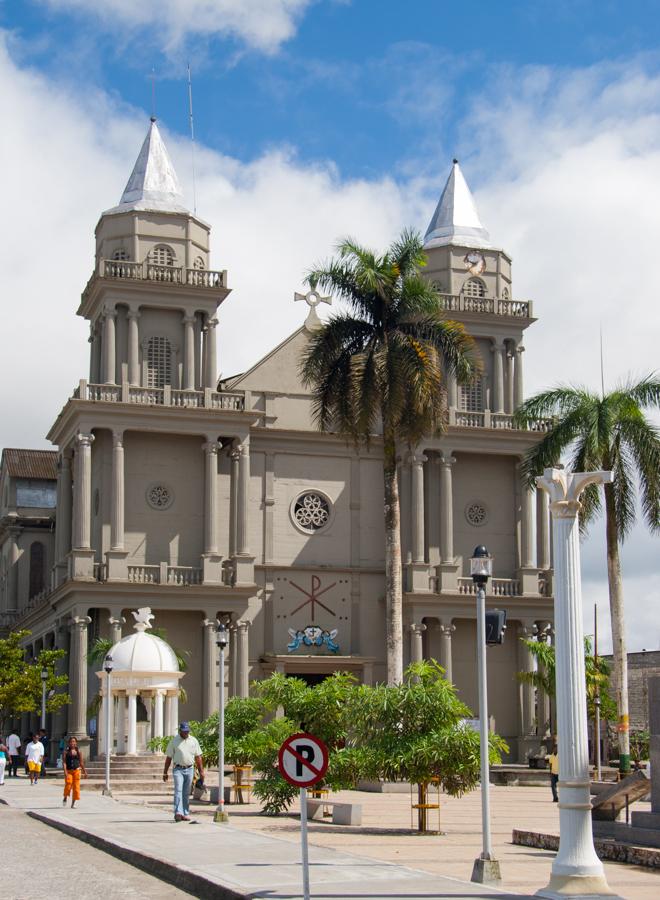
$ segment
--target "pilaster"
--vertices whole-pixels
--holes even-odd
[[[81,433],[76,436],[76,477],[74,487],[74,511],[73,546],[71,553],[72,567],[71,575],[75,579],[93,579],[93,566],[95,553],[91,548],[91,446],[94,440],[94,435]]]
[[[86,718],[87,704],[87,664],[88,642],[88,626],[92,619],[88,616],[73,616],[70,623],[69,690],[71,697],[71,704],[69,708],[69,724],[68,731],[70,735],[76,737],[79,743],[86,748],[89,743]]]
[[[203,443],[202,448],[205,454],[205,492],[204,551],[202,562],[204,583],[220,583],[222,579],[222,558],[218,551],[217,494],[217,476],[219,443],[213,441]]]

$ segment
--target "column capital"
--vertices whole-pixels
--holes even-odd
[[[201,446],[201,448],[205,453],[210,454],[217,455],[217,454],[221,448],[221,444],[217,441],[205,441]]]
[[[523,344],[521,343],[515,343],[514,346],[515,347],[514,352],[518,354],[523,354],[521,353],[525,352],[525,348]]]
[[[554,468],[546,468],[542,476],[536,478],[537,486],[548,493],[550,498],[550,509],[554,518],[567,519],[576,518],[581,507],[579,497],[586,487],[592,484],[598,485],[612,483],[614,479],[613,473],[609,471],[597,471],[582,473],[567,473],[564,469]]]
[[[213,619],[204,618],[201,624],[204,629],[209,628],[217,629],[217,621]]]
[[[449,452],[440,451],[438,458],[438,464],[444,467],[449,468],[456,463],[456,458]]]
[[[214,317],[212,317],[207,320],[206,325],[206,329],[215,329],[218,324],[218,319]]]
[[[446,637],[452,636],[450,635],[457,630],[455,624],[442,622],[437,625],[439,633]]]
[[[530,639],[536,635],[538,631],[538,627],[535,621],[531,619],[520,619],[518,625],[518,635],[524,638]]]
[[[240,447],[232,445],[232,448],[228,452],[228,457],[234,462],[238,462],[240,458],[241,454]]]
[[[113,430],[112,435],[113,447],[123,447],[124,435],[123,430]]]
[[[76,443],[81,446],[91,446],[95,439],[94,435],[90,433],[78,433],[75,437]]]
[[[236,623],[236,628],[238,632],[247,633],[248,630],[251,624],[250,620],[241,620]]]
[[[68,622],[68,626],[72,631],[76,629],[83,630],[87,628],[91,624],[92,620],[90,616],[72,616]]]
[[[111,614],[108,619],[108,623],[111,625],[123,626],[126,622],[125,616],[117,615],[113,615]]]
[[[127,697],[137,697],[140,693],[139,689],[133,688],[129,688],[125,690],[125,693]]]
[[[111,306],[103,307],[103,316],[107,319],[114,319],[117,314],[116,308]]]
[[[194,313],[192,314],[188,312],[184,312],[182,315],[182,321],[184,325],[194,325],[195,321],[196,321],[196,317]]]
[[[427,630],[426,624],[422,623],[413,623],[415,622],[409,624],[408,628],[412,634],[421,634]]]
[[[492,338],[490,348],[491,352],[495,353],[496,352],[500,352],[506,349],[506,346],[504,340],[499,338]]]
[[[127,311],[127,316],[128,320],[136,320],[140,318],[141,314],[139,310],[131,307],[129,307]]]
[[[406,456],[406,461],[412,466],[421,466],[427,461],[428,457],[424,455],[424,453],[418,450],[410,451]]]

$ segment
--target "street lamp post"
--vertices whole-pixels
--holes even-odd
[[[41,671],[42,691],[41,709],[40,728],[46,730],[46,687],[49,674],[47,669],[43,668]]]
[[[587,716],[580,566],[579,526],[580,494],[588,485],[610,483],[614,480],[611,472],[568,473],[559,468],[548,468],[536,480],[537,486],[549,493],[553,532],[555,604],[556,702],[559,759],[559,801],[560,839],[558,851],[552,865],[550,883],[537,894],[553,900],[579,895],[584,898],[613,897],[606,880],[603,866],[594,849],[591,815]]]
[[[487,581],[492,574],[493,560],[484,546],[477,546],[471,559],[471,574],[477,590],[477,639],[478,661],[481,782],[482,818],[482,833],[483,839],[481,856],[475,860],[471,880],[474,882],[498,885],[501,881],[500,864],[493,856],[490,829],[489,778],[489,738],[487,684],[485,594]]]
[[[225,668],[225,652],[228,642],[228,633],[224,622],[219,622],[216,634],[216,642],[219,653],[219,717],[218,740],[218,802],[214,816],[214,821],[218,823],[224,823],[228,822],[229,817],[224,807],[224,747],[225,727],[224,718],[225,696],[224,672]]]
[[[106,704],[105,717],[105,784],[102,793],[107,796],[112,796],[110,784],[110,759],[112,743],[112,680],[113,662],[112,657],[109,653],[105,658],[104,663],[104,669],[106,673],[106,695],[105,700]]]

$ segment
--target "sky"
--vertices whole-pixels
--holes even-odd
[[[155,112],[188,201],[212,227],[212,266],[228,269],[232,293],[220,310],[219,361],[224,377],[243,370],[300,325],[305,312],[292,300],[310,266],[330,256],[339,237],[349,234],[374,247],[383,247],[407,225],[425,231],[454,156],[458,157],[491,238],[513,257],[514,297],[533,300],[538,321],[525,336],[526,394],[563,382],[600,389],[600,333],[602,329],[606,388],[658,369],[658,242],[660,230],[660,24],[655,3],[573,0],[452,3],[443,0],[111,0],[0,0],[0,164],[4,226],[0,241],[0,398],[0,446],[48,446],[44,435],[88,365],[87,327],[74,313],[92,270],[95,226],[102,211],[118,203],[147,129],[149,116]],[[629,650],[660,648],[660,582],[657,576],[658,539],[638,526],[622,548]],[[582,546],[585,628],[592,634],[595,603],[605,649],[609,633],[603,527],[599,523]],[[196,170],[193,190],[187,78],[188,62],[192,72]]]

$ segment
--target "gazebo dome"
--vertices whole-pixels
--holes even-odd
[[[179,671],[179,665],[175,654],[171,646],[160,638],[145,631],[137,631],[125,637],[113,646],[110,652],[113,660],[113,667],[115,672],[150,673],[173,673]]]

